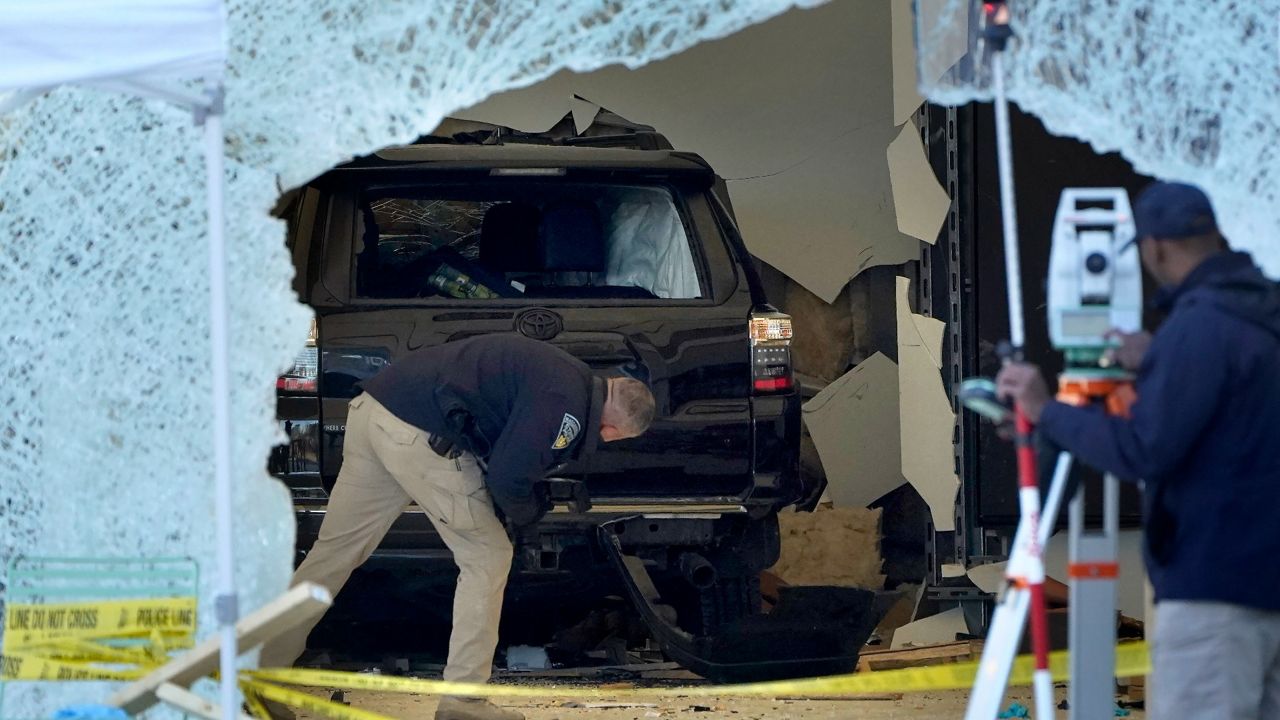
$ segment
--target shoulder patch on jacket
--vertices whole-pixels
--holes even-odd
[[[581,424],[579,420],[571,414],[565,413],[557,436],[551,448],[559,451],[565,449],[574,441],[581,431]]]

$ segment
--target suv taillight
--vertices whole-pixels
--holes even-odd
[[[318,391],[318,353],[316,345],[317,329],[316,321],[312,319],[305,347],[296,357],[292,368],[277,379],[277,390],[288,393],[313,394]]]
[[[753,313],[749,322],[749,334],[751,346],[752,386],[755,394],[770,394],[790,391],[794,385],[789,346],[793,335],[791,316],[775,311]]]

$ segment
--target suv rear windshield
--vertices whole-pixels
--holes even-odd
[[[705,296],[689,236],[670,189],[660,186],[550,184],[513,186],[489,185],[371,188],[361,197],[359,212],[362,227],[355,247],[356,295],[363,298],[454,298],[465,299],[546,298],[691,299]]]

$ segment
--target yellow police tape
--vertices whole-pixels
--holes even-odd
[[[60,681],[65,680],[134,680],[167,661],[169,650],[188,648],[194,644],[196,625],[196,597],[180,597],[51,604],[11,604],[6,608],[5,629],[0,657],[0,680]]]
[[[238,684],[243,695],[245,705],[248,709],[251,716],[260,720],[272,720],[270,713],[264,705],[262,700],[250,683],[241,679]]]
[[[590,698],[605,695],[612,697],[769,696],[850,696],[866,694],[969,688],[973,685],[979,663],[971,662],[921,668],[911,668],[811,678],[730,685],[615,689],[545,686],[541,687],[462,683],[367,674],[303,669],[268,669],[243,672],[242,679],[266,698],[290,704],[304,696],[322,703],[319,699],[296,691],[286,699],[284,689],[270,683],[315,687],[386,692],[482,697],[541,697]],[[1116,677],[1129,677],[1147,674],[1150,670],[1147,644],[1139,642],[1120,644],[1116,650]],[[1029,655],[1016,658],[1009,680],[1010,685],[1030,685],[1034,661]],[[1068,680],[1068,652],[1051,653],[1050,668],[1055,680]],[[360,710],[361,714],[327,715],[352,720],[374,720]]]
[[[68,638],[85,639],[149,636],[153,630],[176,634],[195,634],[196,597],[103,601],[88,603],[37,604],[16,604],[8,606],[6,613],[4,645],[6,651]]]
[[[302,709],[321,716],[341,720],[397,720],[388,716],[324,699],[304,692],[263,682],[242,680],[240,684],[246,695],[246,701],[254,717],[260,720],[274,720],[262,703],[263,699]]]
[[[169,650],[190,647],[194,643],[196,598],[187,597],[38,605],[14,604],[7,608],[0,672],[1,680],[135,680],[167,661]],[[331,671],[296,669],[267,669],[243,672],[240,678],[248,706],[256,717],[269,720],[263,700],[294,705],[337,720],[390,720],[385,716],[329,701],[284,685],[402,693],[488,697],[550,697],[573,698],[619,697],[794,696],[821,697],[968,688],[973,685],[979,664],[969,663],[732,685],[613,689],[572,686],[518,686],[464,683]],[[1116,647],[1116,676],[1127,677],[1148,674],[1150,665],[1146,643],[1125,643]],[[1008,681],[1011,686],[1030,684],[1033,668],[1032,657],[1017,657]],[[1068,653],[1052,653],[1049,666],[1055,680],[1068,679]]]

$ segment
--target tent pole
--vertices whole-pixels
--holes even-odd
[[[227,282],[227,263],[224,230],[224,181],[223,87],[219,85],[213,92],[208,108],[197,114],[197,121],[204,124],[208,204],[211,372],[215,474],[215,503],[218,586],[215,605],[221,638],[220,661],[220,705],[224,720],[235,720],[239,714],[240,703],[237,682],[238,643],[235,627],[238,617],[238,599],[234,571],[233,526],[233,497],[231,471],[231,446],[229,356],[229,316]]]

